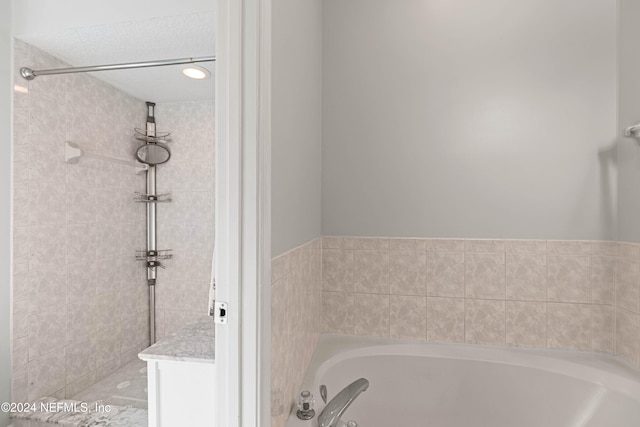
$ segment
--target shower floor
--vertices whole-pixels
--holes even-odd
[[[140,360],[136,360],[122,367],[110,375],[81,392],[73,396],[72,399],[90,402],[95,401],[101,401],[105,404],[120,406],[129,406],[140,409],[147,409],[147,375],[146,362]]]
[[[94,402],[111,407],[109,411],[100,410],[89,413],[57,412],[36,412],[25,414],[23,418],[13,418],[11,427],[87,427],[96,426],[107,427],[111,426],[136,427],[148,427],[147,398],[147,377],[146,362],[139,360],[135,360],[117,370],[110,375],[69,399],[63,400],[48,398],[41,399],[37,402],[56,403],[75,402],[80,401],[89,403],[89,409],[95,408]]]

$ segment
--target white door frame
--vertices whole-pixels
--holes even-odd
[[[216,67],[216,243],[215,263],[216,267],[216,300],[228,303],[227,324],[216,326],[216,380],[215,425],[219,427],[270,427],[270,133],[270,57],[271,9],[270,0],[218,0]]]

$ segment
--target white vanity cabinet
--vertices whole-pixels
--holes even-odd
[[[139,354],[140,358],[147,362],[149,427],[202,426],[213,426],[215,410],[215,376],[214,323],[211,317],[205,316],[164,340],[160,341]]]

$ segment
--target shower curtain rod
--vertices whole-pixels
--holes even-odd
[[[21,67],[20,72],[21,76],[28,80],[33,80],[36,76],[47,75],[62,74],[88,72],[127,69],[152,67],[173,65],[216,61],[215,56],[207,56],[205,57],[196,57],[176,59],[150,61],[142,62],[114,64],[93,66],[73,67],[56,69],[36,70],[26,67]]]

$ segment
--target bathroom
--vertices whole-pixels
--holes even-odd
[[[172,218],[159,218],[159,227],[169,227],[167,220],[186,225],[174,237],[209,236],[205,241],[171,241],[174,256],[158,274],[158,283],[175,284],[174,293],[158,300],[159,322],[176,322],[160,333],[160,340],[206,310],[211,259],[201,254],[212,249],[215,234],[218,298],[231,306],[241,297],[226,285],[238,258],[257,276],[243,278],[255,298],[238,315],[247,316],[252,303],[257,326],[242,333],[257,336],[254,381],[242,381],[243,390],[260,390],[261,399],[239,398],[235,405],[265,425],[281,427],[294,421],[296,401],[319,341],[332,336],[502,348],[577,352],[579,356],[605,353],[632,371],[640,365],[640,202],[634,183],[640,178],[640,146],[623,132],[640,121],[640,63],[635,56],[640,8],[631,0],[550,1],[380,0],[245,0],[247,19],[265,42],[253,47],[264,54],[257,59],[244,50],[245,62],[261,85],[246,92],[257,96],[247,123],[259,123],[256,141],[268,142],[237,153],[220,138],[220,131],[236,137],[228,117],[207,125],[208,134],[216,133],[216,155],[202,160],[198,151],[180,154],[181,139],[197,140],[199,119],[189,110],[157,101],[157,129],[171,131],[175,141],[163,175],[176,201],[189,199]],[[218,156],[247,160],[243,165],[260,178],[261,188],[242,188],[250,197],[234,213],[254,211],[251,248],[234,259],[225,249],[232,246],[235,233],[213,233],[212,213],[229,201],[223,193],[206,202],[188,192],[202,192],[214,197],[212,188],[192,187],[214,179],[194,177],[193,160],[216,165],[215,185],[234,176]],[[15,365],[19,337],[9,327],[9,313],[20,309],[15,296],[20,252],[7,246],[5,271],[13,271],[13,304],[4,308],[6,342],[13,343],[14,368],[2,372],[2,384],[20,385]],[[147,344],[147,305],[141,302],[119,327],[132,337],[120,360],[132,360]],[[97,229],[106,223],[96,210],[93,222],[81,222],[73,237],[94,234],[94,248],[110,243],[109,261],[125,262],[124,240]],[[101,125],[129,144],[133,128],[145,126],[144,98],[137,103],[108,89],[109,95],[127,103],[127,121]],[[114,183],[108,170],[101,170],[91,189],[106,189],[105,199],[82,205],[88,209],[112,202],[116,190],[144,191],[144,181],[133,173],[126,183]],[[58,266],[91,263],[112,273],[114,265],[88,259],[82,245],[71,260],[38,244],[36,258]],[[19,135],[13,132],[13,188],[9,180],[9,155],[5,156],[4,195],[32,197],[19,191]],[[14,209],[12,226],[7,218],[3,229],[57,226],[55,215],[23,213],[24,227]],[[55,168],[28,168],[21,181],[47,181],[39,198],[57,192]],[[238,345],[235,313],[229,311],[229,324],[216,329],[216,348]],[[213,117],[237,93],[232,85],[207,101],[201,113]],[[123,217],[106,225],[144,230],[144,212],[122,212]],[[85,137],[94,130],[80,116],[71,136],[97,145],[109,141]],[[170,263],[198,258],[198,277],[174,277],[181,270]],[[36,340],[32,352],[52,354],[59,337],[46,335],[48,340]],[[234,363],[216,390],[238,387],[237,365],[248,361]],[[144,269],[132,262],[131,271],[140,285],[134,298],[145,301]],[[99,377],[97,366],[64,385]],[[64,184],[72,187],[69,177],[80,165],[64,165]],[[131,145],[104,154],[120,157],[130,154]],[[223,214],[215,230],[235,226]],[[374,392],[374,382],[346,414]],[[233,357],[221,352],[215,363],[229,363]],[[225,3],[227,16],[239,13],[235,6]],[[317,410],[323,406],[318,390],[314,389]],[[14,400],[8,387],[0,400]],[[127,242],[135,252],[145,242]],[[70,323],[88,327],[89,320],[79,319]],[[68,229],[68,212],[58,218]],[[88,102],[79,96],[77,112]],[[156,59],[176,57],[161,51]],[[225,46],[214,53],[223,58]],[[26,340],[28,364],[31,342]],[[56,117],[44,124],[55,127]]]

